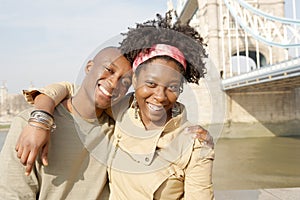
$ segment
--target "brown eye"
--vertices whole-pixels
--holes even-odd
[[[154,88],[157,84],[151,81],[146,81],[146,85],[151,88]]]
[[[105,70],[110,73],[113,74],[115,72],[113,70],[108,67],[105,67]]]

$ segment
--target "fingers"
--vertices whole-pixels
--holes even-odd
[[[41,156],[42,162],[44,166],[48,166],[48,153],[49,143],[45,143],[47,144],[43,147]]]
[[[31,173],[33,165],[34,165],[38,152],[38,149],[35,149],[31,150],[26,160],[25,175],[27,176]],[[21,161],[22,163],[22,158]]]
[[[18,152],[21,145],[20,142],[21,144],[22,138],[22,134],[21,134],[18,139],[15,147],[15,150]]]
[[[23,153],[23,146],[19,146],[17,152],[17,157],[20,159]]]
[[[206,140],[206,136],[208,133],[208,131],[204,129],[204,128],[199,125],[194,125],[196,126],[191,126],[186,128],[187,133],[192,134],[194,134],[194,138],[197,139],[202,140]]]
[[[49,164],[48,163],[47,157],[48,151],[48,145],[45,145],[48,143],[49,139],[49,132],[43,129],[41,129],[27,125],[28,126],[25,126],[19,137],[16,145],[15,148],[17,152],[17,156],[20,160],[21,163],[26,166],[26,174],[30,173],[37,157],[39,153],[40,148],[41,150],[41,155],[42,163],[45,165]]]
[[[15,147],[15,151],[19,152],[18,151],[20,146],[19,140],[18,139],[16,146]]]
[[[25,170],[25,175],[28,176],[29,176],[32,170],[32,168],[33,164],[31,163],[27,163]]]
[[[193,125],[195,126],[190,126],[186,128],[188,130],[186,131],[193,132],[201,130],[205,130],[202,126],[198,125]]]
[[[24,148],[21,155],[20,156],[20,162],[24,165],[26,165],[28,156],[29,156],[30,152],[31,151],[26,148]]]
[[[27,148],[22,148],[24,147],[20,145],[17,152],[17,155],[20,160],[20,161],[25,167],[25,175],[28,176],[31,172],[36,159],[38,155],[39,149],[36,147],[31,149]],[[43,165],[47,166],[48,164],[48,157],[47,159],[48,153],[48,147],[49,147],[48,143],[43,147],[41,157]]]
[[[198,139],[203,145],[206,145],[212,148],[214,148],[214,145],[213,138],[206,129],[205,129],[199,125],[194,125],[196,126],[191,126],[186,129],[187,133],[190,134],[194,134],[193,137],[194,139]]]
[[[208,133],[210,132],[208,132],[206,137],[207,145],[212,148],[214,148],[214,141],[213,137]]]
[[[205,132],[201,131],[199,132],[197,132],[195,138],[200,139],[198,140],[203,141],[207,140],[207,137],[208,133],[206,130]]]

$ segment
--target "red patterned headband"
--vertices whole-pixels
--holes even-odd
[[[156,44],[151,47],[148,53],[146,53],[140,52],[133,62],[133,71],[135,71],[138,66],[151,58],[158,56],[168,56],[174,59],[180,63],[184,68],[185,71],[186,69],[186,61],[184,56],[182,52],[177,48],[176,47],[165,44]]]

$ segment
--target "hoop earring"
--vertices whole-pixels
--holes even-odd
[[[136,99],[135,92],[133,95],[133,101],[134,111],[134,115],[135,119],[138,119],[138,112],[139,112],[138,108],[138,104]]]
[[[179,93],[182,93],[183,91],[183,86],[181,85],[179,89]]]
[[[173,106],[171,110],[172,114],[172,118],[173,118],[180,114],[181,111],[180,108],[179,104],[176,102]]]

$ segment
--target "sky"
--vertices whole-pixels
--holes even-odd
[[[55,82],[64,81],[76,82],[77,77],[87,58],[102,44],[114,38],[121,33],[126,32],[128,27],[132,27],[138,22],[143,22],[149,19],[153,19],[156,13],[165,13],[167,9],[167,0],[0,0],[0,86],[4,83],[7,87],[9,93],[21,93],[22,89],[26,89],[32,86],[39,87]]]
[[[37,87],[41,87],[54,82],[65,81],[76,82],[78,76],[81,72],[80,70],[86,61],[97,48],[107,41],[110,41],[122,32],[126,32],[127,28],[134,26],[136,22],[143,22],[146,20],[154,18],[156,13],[164,13],[167,9],[167,0],[0,0],[0,86],[5,83],[9,93],[21,93],[22,89],[26,89],[32,86]],[[286,0],[286,5],[291,11],[292,0]],[[176,4],[176,0],[172,1]]]

